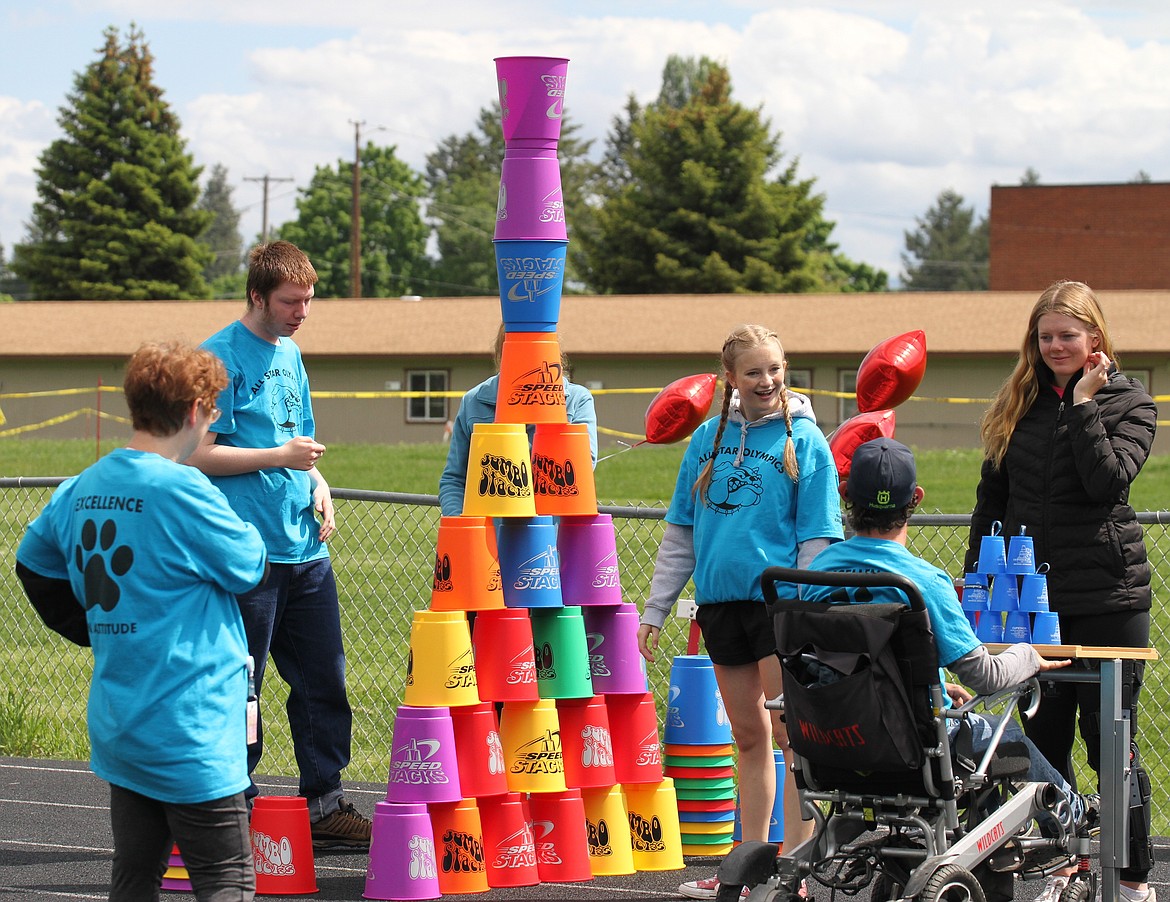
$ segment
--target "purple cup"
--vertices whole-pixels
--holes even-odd
[[[591,673],[594,690],[601,694],[641,694],[648,691],[645,661],[639,650],[637,638],[639,616],[636,604],[582,607],[586,631],[586,638],[589,648]]]
[[[399,705],[392,733],[392,749],[387,786],[386,801],[400,803],[458,802],[462,797],[459,778],[453,723],[449,707],[426,707]]]
[[[378,900],[427,900],[440,898],[432,822],[426,805],[419,803],[404,804],[380,801],[375,804],[371,827],[372,832],[363,898]]]
[[[623,603],[616,547],[616,537],[611,514],[599,514],[592,516],[563,517],[558,525],[557,544],[560,561],[562,592],[568,603],[585,607],[595,605],[619,605]]]
[[[562,118],[568,58],[517,56],[495,58],[503,135],[506,144],[516,141],[553,142],[553,147],[559,139]]]
[[[567,229],[558,158],[541,155],[538,151],[519,149],[506,152],[502,165],[494,239],[498,241],[567,241]]]

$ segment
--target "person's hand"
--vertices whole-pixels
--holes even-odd
[[[967,689],[959,684],[947,682],[944,686],[946,692],[956,706],[961,706],[970,701],[973,697]]]
[[[334,504],[332,500],[330,488],[324,480],[319,478],[313,491],[314,509],[321,519],[321,524],[319,532],[320,541],[326,541],[336,532]]]
[[[1074,389],[1074,404],[1080,404],[1092,399],[1099,390],[1107,384],[1109,370],[1111,362],[1104,352],[1099,351],[1089,354],[1084,367],[1083,372]]]
[[[298,436],[285,443],[281,448],[282,461],[280,465],[290,469],[309,470],[316,466],[321,457],[325,453],[326,447],[308,436]]]
[[[1071,659],[1048,660],[1042,658],[1036,672],[1044,672],[1063,668],[1071,665]]]
[[[645,659],[650,662],[654,662],[655,658],[655,652],[658,647],[658,642],[660,630],[648,624],[640,624],[637,633],[637,639],[640,652]]]

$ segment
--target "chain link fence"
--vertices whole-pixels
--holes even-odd
[[[354,710],[353,759],[345,775],[350,780],[380,781],[386,777],[395,712],[402,699],[413,612],[429,608],[439,514],[436,496],[334,489],[339,533],[329,542],[341,597],[341,615],[347,650],[349,697]],[[24,528],[44,506],[60,478],[1,478],[0,483],[0,550],[6,563],[0,577],[0,754],[87,759],[85,708],[91,664],[90,651],[71,646],[45,628],[25,600],[12,566]],[[613,515],[623,593],[627,600],[640,603],[647,595],[665,515],[663,507],[602,505],[601,511]],[[968,515],[918,514],[911,522],[909,549],[949,573],[961,574],[969,523]],[[1170,754],[1156,737],[1166,736],[1170,689],[1162,664],[1148,666],[1142,700],[1143,755],[1156,787],[1170,774]],[[263,773],[295,776],[297,772],[283,709],[286,687],[271,668],[260,700],[267,714]],[[1155,608],[1151,645],[1164,648],[1166,624],[1158,606],[1170,578],[1170,512],[1140,514],[1153,567]],[[686,653],[690,621],[670,617],[660,639],[661,651],[648,673],[661,710],[674,654]],[[1155,813],[1155,832],[1167,835],[1170,815]]]

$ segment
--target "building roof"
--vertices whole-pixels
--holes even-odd
[[[789,354],[864,354],[881,339],[921,328],[931,354],[1016,354],[1036,292],[981,292],[959,293],[896,292],[876,294],[564,296],[557,329],[563,349],[575,356],[675,355],[716,354],[730,328],[741,322],[760,322],[776,330]],[[244,313],[243,300],[179,301],[22,302],[0,305],[0,357],[125,357],[146,340],[179,338],[197,343]],[[497,297],[472,298],[380,299],[318,299],[313,305],[311,321],[296,339],[305,356],[352,357],[481,355],[490,349],[500,320],[500,303]],[[1115,345],[1123,353],[1170,353],[1170,291],[1099,291]]]

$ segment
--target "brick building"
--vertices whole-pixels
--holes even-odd
[[[1037,291],[1061,277],[1083,281],[1097,290],[1170,289],[1170,183],[1138,183],[1079,185],[992,186],[990,210],[990,291]]]

